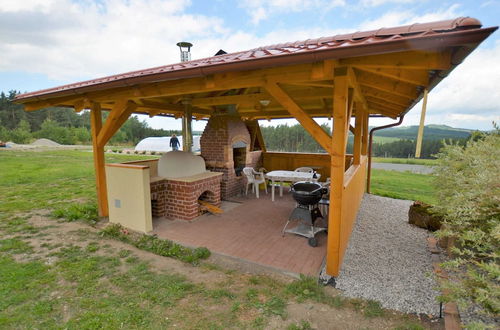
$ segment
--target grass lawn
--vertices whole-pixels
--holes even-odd
[[[206,261],[196,265],[152,254],[136,248],[129,244],[103,236],[102,231],[81,221],[69,222],[75,218],[66,214],[73,204],[95,205],[95,187],[92,152],[67,151],[0,151],[0,329],[42,328],[47,329],[126,329],[148,328],[212,329],[279,328],[288,329],[335,328],[410,329],[439,328],[438,323],[425,322],[416,317],[382,309],[377,302],[347,299],[334,290],[318,286],[313,278],[304,278],[295,281],[263,275],[252,275],[216,265]],[[374,171],[374,190],[390,189],[386,181],[394,182],[402,198],[413,193],[402,189],[403,185],[422,183],[424,176],[392,172]],[[106,154],[107,163],[144,158],[145,156]],[[152,249],[160,247],[160,242],[151,239]],[[77,215],[88,210],[75,208],[72,212]],[[413,192],[418,196],[423,192],[422,188]],[[64,218],[58,220],[56,214]]]
[[[435,189],[432,182],[433,178],[432,176],[428,175],[405,172],[391,171],[372,169],[371,186],[371,193],[378,195],[399,199],[416,200],[422,201],[429,204],[435,204],[436,200]]]

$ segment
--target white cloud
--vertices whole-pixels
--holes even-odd
[[[275,14],[280,14],[294,12],[299,12],[313,8],[324,11],[336,7],[346,6],[345,0],[329,0],[331,1],[323,0],[245,0],[241,2],[240,6],[246,10],[251,19],[252,23],[256,25]]]
[[[388,4],[406,4],[414,2],[421,1],[422,0],[361,0],[361,5],[367,7],[375,7]]]
[[[92,77],[165,64],[178,62],[179,52],[176,42],[186,39],[196,44],[196,40],[226,34],[220,18],[184,13],[190,1],[167,1],[153,0],[137,1],[104,0],[98,4],[87,1],[78,3],[68,0],[41,1],[39,6],[32,0],[27,2],[18,1],[16,5],[0,7],[0,70],[36,72],[44,74],[52,79],[69,81],[83,77]],[[207,48],[204,55],[213,55],[213,50]]]
[[[478,120],[489,121],[491,118],[500,116],[500,78],[500,41],[497,41],[493,48],[481,49],[477,49],[429,94],[428,106],[432,112],[450,114],[450,119],[466,121],[469,120]]]
[[[435,11],[422,14],[417,14],[411,10],[392,10],[375,19],[364,21],[360,26],[360,30],[369,30],[378,29],[384,27],[391,27],[416,23],[422,23],[443,20],[456,18],[462,14],[459,10],[460,6],[461,5],[455,4],[454,5]]]
[[[0,7],[2,11],[8,12],[31,11],[42,11],[47,12],[51,7],[56,0],[25,0],[21,1],[15,0],[0,0]]]

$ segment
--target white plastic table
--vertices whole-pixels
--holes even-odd
[[[275,182],[279,182],[280,186],[280,198],[283,194],[283,187],[282,182],[289,182],[294,183],[300,181],[316,181],[320,178],[320,174],[316,174],[318,177],[313,179],[313,173],[301,172],[290,171],[284,170],[277,170],[275,171],[268,172],[268,173],[264,176],[272,182],[271,195],[273,202],[274,200],[274,190]]]

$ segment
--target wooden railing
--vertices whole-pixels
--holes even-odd
[[[344,178],[344,187],[342,203],[342,217],[340,229],[340,236],[339,261],[339,265],[342,265],[343,258],[346,251],[353,227],[355,223],[360,204],[364,194],[366,184],[367,160],[367,156],[362,156],[361,161],[359,165],[352,165],[346,172]]]
[[[329,154],[309,153],[274,152],[263,152],[263,164],[267,171],[278,170],[293,170],[299,167],[309,166],[320,167],[317,171],[322,176],[320,181],[324,181],[328,177],[330,177],[331,161],[331,157]],[[352,155],[346,155],[346,168],[348,168],[352,162]]]

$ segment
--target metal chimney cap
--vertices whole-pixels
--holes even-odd
[[[193,46],[193,44],[188,42],[178,42],[176,45],[179,47],[185,47],[189,48]]]

